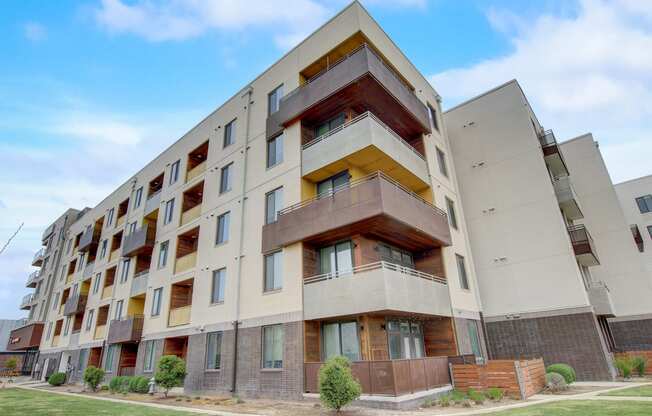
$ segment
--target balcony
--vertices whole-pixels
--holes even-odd
[[[159,208],[161,199],[161,190],[159,190],[153,194],[149,196],[145,203],[144,211],[144,215],[147,216],[148,215]]]
[[[60,341],[60,335],[57,335],[53,336],[51,347],[57,347],[59,345]]]
[[[371,112],[365,112],[347,123],[303,145],[302,150],[302,175],[314,182],[318,182],[343,170],[343,162],[358,167],[367,172],[380,170],[397,180],[413,189],[421,189],[429,186],[429,173],[425,157],[390,128]]]
[[[65,283],[66,285],[72,283],[74,279],[75,273],[73,268],[71,272],[71,273],[66,276],[66,280]]]
[[[20,309],[23,310],[29,310],[34,299],[34,295],[32,294],[28,294],[23,297],[20,304]]]
[[[83,312],[86,306],[87,300],[87,295],[77,294],[70,297],[66,300],[63,314],[67,316],[74,315],[78,313]]]
[[[82,280],[86,280],[91,278],[93,276],[94,266],[94,261],[90,261],[85,265],[83,270],[82,273]]]
[[[117,320],[112,320],[110,323],[107,340],[107,343],[111,344],[120,343],[139,342],[141,338],[144,319],[142,315],[137,315],[135,316],[130,316]]]
[[[121,256],[121,248],[117,248],[110,253],[109,259],[109,263],[112,262],[117,261]]]
[[[92,248],[98,246],[101,234],[101,227],[94,227],[94,226],[86,229],[82,235],[79,242],[78,249],[79,252],[84,252],[88,251]]]
[[[98,339],[103,339],[106,333],[106,324],[102,324],[104,325],[97,325],[94,332],[93,338],[97,340]]]
[[[7,346],[7,350],[11,351],[15,351],[38,348],[40,344],[44,327],[44,323],[40,322],[35,322],[12,330],[10,334]]]
[[[193,207],[182,213],[181,218],[181,226],[185,225],[194,220],[198,218],[201,214],[201,204]]]
[[[175,274],[184,272],[193,268],[196,266],[197,255],[196,251],[186,255],[182,257],[176,259],[175,264]]]
[[[34,256],[31,265],[37,267],[41,267],[44,259],[46,251],[45,248],[41,248],[36,252]]]
[[[178,308],[170,309],[169,313],[168,326],[171,327],[183,325],[190,323],[191,311],[191,305],[180,307]]]
[[[204,161],[193,168],[187,172],[186,177],[186,182],[189,182],[203,174],[206,170],[206,161]]]
[[[584,225],[577,225],[568,227],[568,230],[572,244],[578,263],[587,267],[599,265],[600,264],[593,240],[588,231]]]
[[[568,219],[573,220],[583,219],[584,217],[579,204],[579,200],[574,190],[569,176],[564,176],[553,179],[553,185],[560,207]]]
[[[103,300],[111,297],[112,295],[113,289],[113,285],[111,285],[103,288],[101,295],[101,299]]]
[[[331,113],[344,103],[354,107],[364,108],[387,116],[387,124],[404,137],[430,132],[430,125],[427,107],[416,96],[412,90],[398,74],[384,62],[370,46],[364,44],[311,78],[303,85],[283,97],[278,110],[267,118],[266,134],[268,138],[278,135],[286,126],[305,116],[311,117],[317,114]]]
[[[65,303],[59,306],[58,315],[63,315],[65,310]]]
[[[554,177],[568,176],[569,174],[566,164],[553,132],[552,130],[548,130],[539,135],[539,140],[546,163]]]
[[[612,317],[616,317],[615,309],[608,286],[602,281],[592,282],[591,283],[587,291],[591,305],[594,307],[595,314],[599,316]]]
[[[148,277],[148,272],[146,271],[139,274],[135,275],[132,281],[130,292],[130,298],[145,293],[147,289]]]
[[[377,236],[411,250],[415,251],[451,245],[450,231],[446,213],[423,199],[381,172],[377,172],[352,182],[347,186],[336,189],[327,195],[321,195],[291,206],[280,211],[276,222],[263,226],[262,251],[266,252],[301,241],[317,244],[332,241],[358,233]]]
[[[644,242],[641,234],[637,224],[634,224],[630,226],[631,233],[638,250],[641,253],[645,251]]]
[[[304,319],[309,320],[340,316],[355,315],[383,311],[391,311],[444,316],[450,316],[451,308],[448,288],[445,279],[412,269],[383,261],[354,267],[351,271],[335,274],[327,274],[310,277],[304,280]]]
[[[151,253],[155,244],[156,232],[156,227],[145,224],[133,232],[125,236],[122,245],[122,256],[129,257],[145,253]]]
[[[40,270],[36,270],[29,274],[26,284],[26,287],[31,288],[35,288],[39,279],[40,279],[41,275],[41,274]]]
[[[124,224],[126,219],[126,214],[123,215],[117,218],[116,223],[116,228],[117,228]]]
[[[45,242],[54,232],[55,228],[55,224],[53,223],[45,229],[42,235],[41,241]]]

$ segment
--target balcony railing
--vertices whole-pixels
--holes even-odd
[[[123,214],[123,215],[117,218],[116,223],[116,227],[118,227],[125,223],[126,218],[126,214]]]
[[[180,273],[191,269],[195,267],[197,258],[197,253],[196,251],[176,259],[175,264],[175,273]]]
[[[93,226],[86,229],[82,235],[80,239],[78,248],[80,252],[84,252],[89,250],[92,246],[96,246],[99,242],[99,240],[101,235],[101,231],[100,227],[96,228]]]
[[[140,341],[142,333],[144,319],[143,315],[134,315],[111,321],[110,324],[107,339],[108,344],[134,342]]]
[[[186,306],[177,308],[169,310],[169,315],[168,326],[172,327],[186,324],[190,323],[191,311],[191,304]]]
[[[111,297],[112,295],[113,289],[113,285],[111,285],[103,288],[101,296],[101,299],[106,299]]]
[[[104,325],[97,325],[94,332],[94,339],[100,339],[104,338],[106,331],[106,324],[102,324]]]
[[[37,287],[36,286],[37,281],[40,279],[41,274],[40,270],[36,270],[29,274],[26,284],[26,287],[31,288]]]
[[[151,252],[155,243],[156,233],[156,226],[154,225],[145,224],[124,237],[122,245],[122,256],[128,257],[145,252]]]
[[[32,261],[32,266],[40,267],[41,266],[45,256],[46,251],[45,248],[40,248],[35,254]]]
[[[109,260],[109,262],[117,261],[121,256],[121,249],[119,248],[114,250],[110,253]]]
[[[334,272],[321,274],[309,277],[303,280],[305,285],[335,278],[339,278],[347,276],[351,277],[355,274],[378,269],[385,269],[398,272],[405,276],[412,276],[428,280],[446,285],[447,281],[446,278],[441,277],[389,262],[385,261],[380,261],[358,266],[348,270]]]
[[[186,182],[188,182],[204,173],[206,169],[206,161],[204,161],[186,173]]]
[[[34,295],[32,294],[28,294],[23,297],[20,304],[20,308],[23,309],[29,309],[34,298]]]
[[[94,269],[94,261],[89,261],[85,266],[82,272],[82,280],[86,280],[92,277]]]
[[[591,282],[587,290],[590,302],[594,309],[595,314],[601,316],[612,317],[616,316],[615,308],[612,299],[608,286],[602,281]]]
[[[147,289],[148,277],[148,270],[135,274],[132,280],[130,291],[130,297],[136,296],[145,293]]]
[[[566,163],[557,142],[554,134],[551,129],[539,134],[539,140],[545,160],[553,175],[557,177],[564,176],[568,176],[569,174]]]
[[[155,210],[159,208],[161,196],[161,190],[158,190],[158,191],[148,197],[145,203],[144,214],[145,215],[147,215]]]
[[[202,206],[203,205],[199,204],[183,212],[181,216],[181,225],[184,225],[190,222],[199,217],[201,213],[201,208]]]
[[[81,312],[85,310],[87,299],[87,295],[77,293],[73,296],[69,297],[65,303],[64,311],[64,315],[68,316],[76,314]]]
[[[580,264],[587,266],[594,266],[600,264],[593,240],[585,225],[581,224],[568,227],[569,234],[572,244],[574,252]]]
[[[55,335],[52,340],[52,346],[55,347],[59,345],[60,339],[60,335]]]

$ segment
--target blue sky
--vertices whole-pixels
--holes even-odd
[[[26,224],[0,259],[0,318],[15,318],[26,315],[17,309],[20,298],[31,290],[24,287],[42,230],[68,207],[92,206],[298,42],[349,2],[337,0],[247,0],[100,0],[51,2],[22,0],[0,4],[0,164],[0,245],[4,243],[22,221]],[[631,0],[601,0],[524,2],[515,0],[367,0],[362,3],[441,94],[446,108],[515,77],[520,81],[542,123],[564,140],[591,130],[599,142],[614,182],[652,173],[652,53],[652,2]]]

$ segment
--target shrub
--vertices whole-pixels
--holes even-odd
[[[546,368],[546,373],[554,372],[560,374],[565,380],[567,384],[571,384],[576,381],[576,374],[574,370],[571,366],[561,363],[556,364],[552,364]]]
[[[440,406],[445,407],[449,407],[451,403],[451,399],[450,395],[444,395],[439,398],[439,402]]]
[[[93,366],[88,366],[85,370],[83,374],[83,380],[89,387],[92,391],[96,391],[97,387],[103,379],[105,374],[104,370]]]
[[[545,378],[546,380],[546,389],[551,392],[554,393],[566,390],[568,389],[568,385],[562,375],[555,372],[551,372],[546,374]]]
[[[503,399],[504,395],[504,390],[501,389],[496,387],[491,387],[486,391],[486,395],[492,400],[495,401],[499,401]]]
[[[331,408],[339,412],[341,408],[359,397],[362,391],[361,387],[358,381],[353,378],[350,367],[350,363],[347,358],[340,356],[336,356],[329,359],[319,370],[319,382],[320,400],[326,407]]]
[[[8,359],[5,362],[5,367],[8,371],[8,380],[10,383],[13,382],[12,377],[17,367],[17,358],[13,357]]]
[[[621,376],[625,378],[629,378],[631,376],[632,368],[632,363],[630,359],[628,358],[617,358],[615,361],[615,365],[619,372]]]
[[[129,386],[131,377],[125,376],[116,376],[111,379],[109,383],[109,390],[113,393],[121,393],[129,391]]]
[[[473,402],[477,404],[483,404],[485,400],[485,397],[483,393],[475,390],[473,389],[469,389],[467,393],[469,399]]]
[[[645,374],[646,365],[646,361],[644,357],[636,356],[638,357],[633,357],[631,360],[632,367],[638,376],[643,377]]]
[[[148,393],[149,389],[149,378],[142,376],[135,376],[130,379],[129,384],[128,390],[131,392],[144,394]]]
[[[53,386],[59,386],[64,384],[66,378],[66,374],[62,372],[56,372],[51,375],[48,379],[48,383]]]
[[[167,355],[162,357],[158,363],[157,370],[154,377],[157,384],[163,388],[165,397],[167,397],[169,390],[174,387],[181,386],[185,378],[186,374],[185,362],[181,359],[173,355]]]

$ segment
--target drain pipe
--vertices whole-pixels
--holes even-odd
[[[231,391],[232,395],[236,393],[237,377],[238,345],[239,316],[240,308],[240,294],[242,271],[242,262],[244,246],[244,222],[246,195],[246,188],[247,168],[250,134],[250,123],[253,89],[250,84],[241,96],[241,98],[246,98],[246,103],[244,109],[246,110],[245,127],[245,143],[242,151],[243,157],[241,189],[240,212],[240,224],[238,236],[239,242],[239,246],[237,258],[235,309],[235,319],[233,322],[234,334],[233,367]]]

